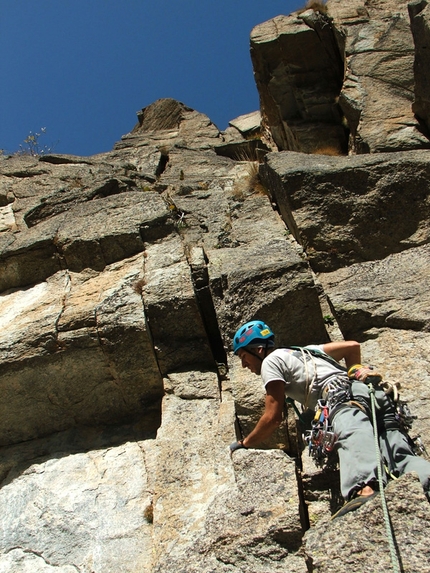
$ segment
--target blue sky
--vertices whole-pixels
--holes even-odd
[[[205,114],[222,130],[228,126],[228,121],[259,108],[249,51],[249,38],[252,27],[279,14],[288,14],[304,5],[305,1],[283,0],[0,0],[0,75],[1,79],[0,124],[0,148],[10,152],[16,151],[30,132],[39,132],[43,126],[47,132],[38,139],[40,146],[54,146],[54,152],[87,155],[109,151],[118,140],[132,129],[137,121],[136,112],[159,98],[172,97]]]

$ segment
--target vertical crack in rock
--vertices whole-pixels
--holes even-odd
[[[146,490],[145,491],[149,498],[143,510],[143,514],[146,521],[149,525],[153,525],[154,521],[154,499],[155,495],[153,484],[148,481]],[[148,447],[147,443],[137,442],[137,444],[142,453],[142,461],[145,472],[149,481],[149,476],[151,476],[154,469],[151,465],[150,456],[151,458],[151,450],[147,451],[144,447]]]
[[[69,272],[66,270],[64,273],[64,277],[65,281],[63,294],[61,298],[61,307],[57,317],[54,324],[54,329],[55,340],[54,342],[57,350],[61,349],[63,345],[62,341],[59,338],[59,323],[63,314],[65,311],[67,304],[67,299],[71,291],[71,278]]]
[[[71,290],[71,278],[69,272],[66,270],[64,274],[65,281],[64,288],[64,292],[61,299],[61,309],[55,322],[55,328],[58,336],[58,325],[62,315],[64,313],[67,303],[67,299],[69,294]]]
[[[270,190],[270,198],[272,203],[272,207],[278,212],[291,233],[299,245],[303,246],[303,242],[300,235],[299,229],[290,206],[287,194],[285,193],[282,181],[278,174],[265,163],[260,165],[259,172],[263,185]],[[284,201],[280,202],[278,199],[278,196],[282,196]]]
[[[297,484],[299,501],[299,513],[302,526],[304,531],[306,531],[310,528],[310,524],[308,506],[306,502],[304,484],[302,476],[303,469],[301,456],[303,452],[298,452],[295,458],[295,468]]]
[[[160,157],[158,165],[156,169],[156,170],[155,174],[158,179],[163,174],[167,167],[169,160],[169,156],[167,150],[164,148],[160,148],[159,153],[160,151]]]
[[[54,249],[54,256],[55,254],[58,261],[60,270],[61,269],[67,269],[68,267],[67,263],[66,262],[63,250],[60,243],[59,234],[60,227],[61,223],[60,223],[56,229],[52,242]]]
[[[126,406],[127,402],[122,390],[121,383],[121,378],[115,363],[114,359],[106,349],[106,345],[101,335],[99,327],[98,314],[98,309],[97,306],[94,310],[94,319],[97,338],[99,345],[108,366],[108,368],[112,378],[112,382],[117,386],[123,402]]]
[[[344,55],[339,48],[338,42],[336,40],[336,32],[333,26],[333,22],[331,18],[321,12],[315,12],[314,10],[313,14],[308,15],[304,13],[300,17],[307,26],[315,31],[320,41],[320,46],[326,55],[327,56],[327,60],[333,64],[332,72],[337,78],[339,90],[339,94],[342,86],[344,73]],[[333,73],[337,70],[337,74]]]
[[[153,355],[161,378],[163,377],[162,371],[160,366],[154,341],[154,338],[148,318],[148,308],[145,300],[144,293],[144,288],[147,282],[146,278],[147,272],[146,267],[146,263],[148,255],[145,244],[144,242],[143,261],[143,276],[135,285],[135,291],[140,295],[143,309],[143,313],[145,321],[145,327],[147,331],[153,351]]]
[[[207,265],[208,260],[203,248],[199,247],[193,247],[189,250],[187,258],[190,266],[193,285],[198,306],[201,314],[204,327],[206,331],[213,357],[216,363],[220,389],[220,396],[222,395],[221,390],[221,383],[227,372],[227,357],[220,332],[214,304],[209,286],[209,277]]]

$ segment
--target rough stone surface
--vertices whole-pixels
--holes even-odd
[[[232,457],[227,444],[246,435],[261,415],[265,394],[260,379],[240,367],[230,340],[239,324],[255,317],[267,321],[276,331],[279,345],[323,342],[353,336],[361,342],[363,361],[376,365],[388,380],[401,383],[401,398],[407,400],[415,418],[411,436],[419,435],[430,450],[430,402],[428,276],[429,263],[428,151],[402,152],[405,140],[399,142],[396,152],[356,157],[317,156],[300,153],[270,153],[261,168],[263,139],[272,150],[279,131],[272,134],[266,122],[258,136],[248,127],[248,118],[233,120],[229,130],[221,133],[205,115],[169,98],[155,102],[139,113],[139,123],[111,152],[85,158],[68,155],[0,158],[0,570],[3,573],[164,573],[166,571],[214,573],[342,572],[346,566],[358,573],[390,568],[378,499],[338,522],[329,518],[342,504],[336,459],[329,468],[316,467],[302,443],[302,429],[289,406],[279,430],[258,449],[237,451]],[[388,505],[405,571],[421,571],[422,558],[428,560],[427,538],[429,507],[414,476],[405,476],[387,487]],[[404,5],[399,18],[393,18],[393,0],[367,5],[381,27],[371,27],[364,11],[353,0],[334,4],[350,35],[360,30],[364,44],[374,49],[368,30],[387,30],[387,62],[404,49]],[[303,34],[322,39],[329,28],[342,55],[346,34],[309,9],[289,19]],[[321,108],[317,104],[318,86],[303,78],[312,88],[305,112],[327,110],[327,91],[321,90]],[[322,139],[312,117],[303,132],[319,145]],[[392,47],[397,32],[400,52]]]
[[[337,102],[342,83],[343,65],[330,20],[324,15],[312,10],[289,16],[279,16],[255,27],[251,33],[251,56],[253,63],[255,80],[259,91],[263,123],[269,128],[274,141],[279,149],[313,152],[323,145],[337,148],[338,152],[346,151],[347,142],[346,132],[342,124],[342,114]]]
[[[24,208],[27,213],[34,213],[40,204],[45,205],[49,200],[45,195],[33,196],[31,202],[26,198],[25,202],[20,201],[22,184],[31,177],[32,184],[28,191],[32,191],[36,186],[32,176],[19,180],[18,190],[12,191],[19,197],[13,207],[16,222],[3,232],[0,241],[0,261],[2,268],[0,283],[0,291],[28,285],[45,279],[60,270],[66,268],[73,271],[79,272],[86,268],[101,271],[109,264],[129,257],[143,250],[143,241],[157,239],[170,233],[173,228],[169,224],[169,213],[164,202],[157,193],[141,191],[120,192],[100,198],[95,197],[87,198],[79,196],[79,191],[74,188],[73,195],[67,202],[58,204],[57,199],[52,200],[56,208],[40,211],[37,220],[25,223],[27,216],[21,212]],[[28,190],[24,189],[21,193],[25,196]],[[63,174],[63,166],[59,169]],[[43,186],[42,175],[40,185]]]
[[[388,571],[393,569],[393,563],[390,554],[385,523],[381,516],[381,502],[379,498],[374,498],[357,511],[332,521],[324,520],[306,534],[306,556],[311,572],[334,573],[345,569],[362,570],[364,561],[368,570],[377,570]],[[421,485],[412,473],[396,482],[392,482],[386,489],[386,497],[397,550],[395,564],[399,569],[399,555],[402,571],[410,573],[420,571],[430,560],[427,533],[430,522],[430,507],[422,492]]]
[[[414,152],[403,152],[344,157],[317,156],[288,152],[268,154],[266,163],[259,170],[292,234],[305,248],[308,259],[315,271],[327,271],[355,263],[383,258],[392,253],[403,251],[429,242],[429,151],[422,150]]]
[[[185,257],[180,239],[174,236],[171,240],[151,245],[146,249],[145,268],[146,283],[142,288],[142,293],[150,328],[159,366],[162,374],[174,371],[180,368],[202,366],[213,367],[213,360],[195,294],[189,265]],[[187,353],[183,352],[184,342],[188,349]]]
[[[278,149],[335,155],[350,153],[355,154],[429,148],[428,113],[429,89],[425,74],[427,60],[428,14],[427,2],[416,2],[411,5],[412,32],[407,2],[403,0],[378,0],[371,2],[360,0],[330,0],[326,3],[307,3],[308,9],[300,10],[288,16],[280,15],[255,27],[251,34],[251,54],[256,82],[259,91],[263,126],[267,127]]]
[[[416,2],[412,2],[408,5],[412,31],[415,48],[414,71],[415,87],[415,98],[412,109],[418,118],[423,122],[427,129],[427,132],[430,131],[430,82],[427,71],[430,66],[430,57],[428,48],[430,44],[430,6],[426,0],[421,0]]]
[[[259,133],[261,124],[261,114],[259,110],[252,113],[242,115],[232,120],[230,120],[229,125],[235,128],[245,137],[252,137],[255,133]]]
[[[135,442],[107,449],[54,457],[44,462],[32,464],[10,483],[4,484],[0,491],[0,501],[3,517],[7,507],[7,520],[2,519],[0,551],[0,571],[18,573],[25,571],[42,572],[59,571],[66,573],[81,571],[120,571],[137,573],[151,571],[150,557],[152,549],[151,526],[145,518],[144,510],[150,503],[151,497],[145,465],[145,451]]]
[[[428,138],[421,133],[420,124],[414,116],[412,109],[414,98],[414,78],[413,65],[415,52],[406,1],[400,0],[380,1],[368,3],[361,0],[352,0],[345,2],[338,0],[328,0],[327,7],[335,28],[343,34],[342,42],[344,46],[345,76],[339,100],[350,130],[350,149],[355,153],[381,152],[423,148],[429,145]]]
[[[79,274],[61,271],[46,281],[24,290],[16,290],[1,298],[2,329],[0,335],[1,376],[0,381],[2,395],[0,431],[2,445],[38,437],[75,426],[120,421],[130,416],[141,416],[145,411],[149,425],[156,426],[159,422],[158,407],[154,414],[150,405],[159,402],[163,392],[161,379],[141,300],[132,287],[142,273],[142,256],[112,265],[100,274],[93,272]]]
[[[339,325],[345,337],[352,338],[364,331],[374,328],[386,328],[430,332],[430,298],[428,290],[428,278],[430,274],[430,243],[426,245],[391,255],[381,260],[354,265],[329,273],[321,274],[319,278],[329,299]]]

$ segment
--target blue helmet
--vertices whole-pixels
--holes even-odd
[[[257,346],[266,343],[271,347],[274,345],[274,334],[268,325],[261,321],[255,320],[245,324],[238,329],[233,339],[233,346],[234,354],[237,354],[239,349],[249,346]]]

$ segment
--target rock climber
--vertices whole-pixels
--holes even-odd
[[[377,423],[382,457],[392,474],[396,476],[412,471],[417,472],[427,498],[430,502],[430,462],[415,454],[409,436],[401,429],[396,412],[396,406],[391,394],[397,389],[389,384],[382,384],[382,378],[371,366],[360,366],[361,357],[360,344],[354,341],[344,341],[290,348],[275,348],[274,333],[263,321],[255,320],[245,324],[238,329],[233,340],[233,351],[240,359],[243,367],[262,377],[266,393],[264,411],[254,429],[244,438],[230,445],[231,454],[239,448],[252,448],[270,436],[282,421],[286,395],[306,408],[315,409],[322,399],[327,406],[328,415],[336,440],[335,446],[339,459],[341,491],[346,503],[332,518],[336,518],[358,508],[378,493],[378,462],[373,431],[369,387],[374,388],[377,407]],[[346,368],[338,363],[345,360]],[[384,486],[388,478],[384,475]]]

